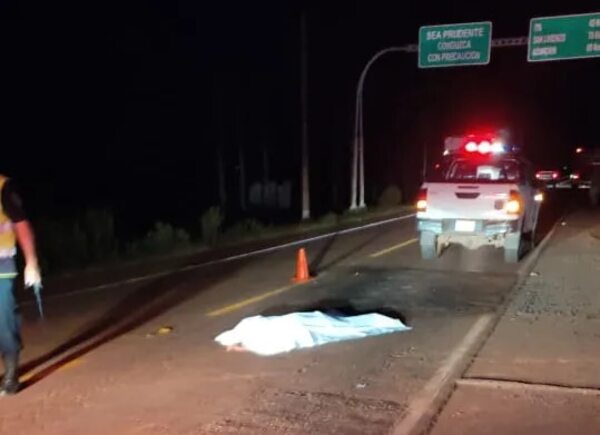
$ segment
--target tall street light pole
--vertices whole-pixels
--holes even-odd
[[[308,132],[308,77],[307,54],[307,40],[306,17],[306,12],[302,10],[301,17],[301,115],[302,119],[301,132],[302,164],[301,172],[302,196],[302,220],[306,220],[310,218],[309,165]]]
[[[386,54],[394,52],[416,52],[418,47],[410,45],[399,47],[389,47],[381,50],[371,57],[361,72],[357,86],[355,102],[355,113],[354,134],[352,160],[351,200],[350,206],[350,210],[354,210],[361,209],[366,207],[365,198],[364,168],[364,146],[363,97],[364,83],[368,72],[373,63]]]

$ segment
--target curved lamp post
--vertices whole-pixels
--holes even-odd
[[[364,83],[368,72],[371,66],[381,57],[389,53],[396,52],[413,52],[417,51],[417,46],[413,45],[399,47],[388,47],[377,52],[366,64],[361,73],[357,86],[355,104],[355,118],[353,148],[352,159],[352,172],[351,199],[350,210],[362,209],[366,206],[365,202],[364,169],[364,144],[363,97]]]

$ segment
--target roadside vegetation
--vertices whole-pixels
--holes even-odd
[[[381,193],[376,206],[353,212],[346,211],[340,214],[329,212],[313,220],[281,225],[267,225],[255,218],[247,218],[225,225],[225,215],[219,207],[211,207],[204,212],[195,226],[188,228],[179,228],[167,222],[157,221],[143,236],[133,240],[121,240],[116,230],[116,217],[112,211],[104,209],[88,209],[74,216],[41,220],[34,223],[38,241],[42,266],[46,274],[51,274],[84,269],[91,267],[108,266],[128,261],[135,262],[153,258],[176,255],[184,255],[204,250],[261,240],[295,236],[300,234],[328,230],[346,226],[407,211],[411,208],[402,204],[402,194],[396,186],[389,186]]]

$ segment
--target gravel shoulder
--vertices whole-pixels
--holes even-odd
[[[600,241],[592,236],[591,231],[600,221],[600,213],[587,210],[570,215],[558,229],[534,270],[518,292],[490,338],[475,360],[439,418],[432,434],[459,433],[463,434],[538,433],[596,433],[600,424],[600,345]]]

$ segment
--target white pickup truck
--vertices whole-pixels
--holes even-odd
[[[543,195],[536,185],[532,165],[516,153],[511,152],[504,143],[492,137],[481,138],[466,136],[448,142],[444,153],[446,157],[430,181],[426,181],[422,186],[417,203],[417,218],[422,258],[427,259],[438,257],[449,244],[459,244],[469,249],[475,249],[487,245],[504,248],[505,262],[519,262],[527,242],[533,242],[538,216]]]

